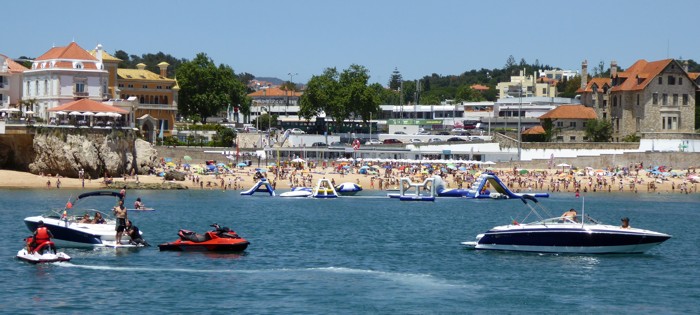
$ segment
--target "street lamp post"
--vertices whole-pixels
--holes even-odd
[[[520,84],[519,94],[519,98],[518,125],[518,131],[517,129],[518,135],[518,161],[520,161],[522,156],[521,155],[521,150],[522,136],[521,127],[522,107],[522,81]]]
[[[291,73],[291,72],[287,74],[290,76],[290,82],[296,89],[296,87],[294,84],[293,77],[296,75],[298,75],[298,73]],[[287,108],[289,105],[289,98],[288,91],[286,91],[287,93],[287,100],[285,108],[285,119],[288,115],[287,110]]]

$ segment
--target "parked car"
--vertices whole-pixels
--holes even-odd
[[[445,141],[439,138],[432,138],[427,142],[440,142]]]
[[[302,130],[298,128],[292,128],[290,131],[291,134],[297,134],[295,135],[301,134],[305,134],[305,131]]]
[[[414,134],[416,135],[430,135],[431,133],[427,131],[420,131],[416,133]]]
[[[438,132],[437,135],[449,135],[450,133],[446,131],[440,131],[442,132]]]
[[[468,141],[462,138],[457,137],[453,137],[446,140],[449,142],[465,142]]]
[[[366,144],[364,145],[375,145],[382,144],[382,141],[381,141],[377,139],[370,139],[364,143]]]
[[[397,139],[385,139],[384,141],[383,139],[383,144],[401,144],[404,142],[402,142]]]
[[[413,143],[421,143],[422,141],[421,139],[413,138],[415,139],[410,139],[410,142]]]
[[[349,144],[340,142],[338,141],[334,142],[331,142],[329,145],[329,147],[344,147],[349,146]]]

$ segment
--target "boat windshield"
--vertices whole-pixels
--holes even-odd
[[[113,221],[112,210],[118,203],[119,199],[119,195],[112,192],[93,192],[91,193],[86,193],[79,196],[66,204],[64,208],[54,209],[50,210],[42,216],[59,219],[66,219],[75,222],[79,222],[88,216],[94,220],[96,214],[99,213],[102,218],[107,221]]]
[[[530,223],[531,224],[543,224],[547,225],[564,224],[581,224],[582,222],[585,224],[600,224],[600,222],[592,218],[587,215],[583,216],[581,215],[578,215],[571,217],[568,216],[566,217],[563,216],[550,218]]]

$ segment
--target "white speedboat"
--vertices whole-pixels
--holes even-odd
[[[540,215],[540,211],[547,213],[546,209],[542,208],[533,196],[523,196],[522,200],[532,210],[522,222],[513,221],[510,225],[497,226],[477,236],[475,241],[463,242],[465,246],[476,249],[553,253],[580,253],[584,254],[633,253],[643,253],[672,237],[666,234],[648,230],[635,228],[623,228],[619,226],[602,224],[583,213],[574,217],[554,217],[544,218]],[[529,204],[528,199],[540,209],[539,211]],[[529,217],[534,221],[528,222]]]
[[[278,196],[283,197],[310,197],[313,193],[311,188],[305,187],[296,187],[292,189],[292,191],[282,193]]]
[[[134,247],[138,246],[129,244],[130,238],[124,233],[120,244],[116,244],[116,220],[109,214],[112,210],[106,211],[116,205],[121,196],[118,192],[108,191],[95,191],[82,194],[71,201],[62,209],[51,210],[41,215],[28,217],[24,219],[25,224],[31,233],[36,230],[41,220],[53,235],[52,240],[61,247]],[[93,219],[98,214],[104,219],[104,223],[80,223],[86,215]],[[99,199],[103,202],[102,206],[105,211],[103,212],[92,207],[96,201],[94,197],[104,197]],[[104,198],[116,200],[112,204],[104,205]]]
[[[16,258],[35,264],[40,263],[46,263],[61,262],[70,261],[71,257],[66,254],[62,252],[57,252],[56,248],[53,242],[49,241],[38,245],[37,247],[32,249],[31,251],[26,247],[18,251]]]

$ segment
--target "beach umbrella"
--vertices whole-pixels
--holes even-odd
[[[87,116],[94,116],[95,114],[95,113],[88,111],[84,112],[83,111],[82,115]]]
[[[243,162],[241,162],[236,165],[239,167],[243,167],[247,166],[247,164]]]
[[[31,111],[26,111],[25,114],[31,114],[29,115],[34,114],[34,112],[34,111],[29,110]]]
[[[62,111],[58,111],[57,113],[56,111],[56,115],[66,115],[66,112]]]
[[[190,156],[186,155],[182,158],[186,161],[192,161],[192,158]]]
[[[458,168],[460,171],[465,171],[468,169],[466,167],[462,166]]]
[[[68,114],[69,115],[74,116],[78,115],[82,115],[82,113],[77,111],[73,111]]]
[[[168,157],[167,157],[163,159],[165,160],[163,161],[168,162],[172,162],[172,158]]]
[[[490,161],[485,161],[487,162],[483,162],[483,164],[488,165],[494,165],[497,163]]]
[[[369,169],[369,166],[365,166],[367,165],[363,166],[360,168],[362,170]]]
[[[519,174],[523,175],[528,173],[529,171],[525,169],[521,169],[519,172]]]

